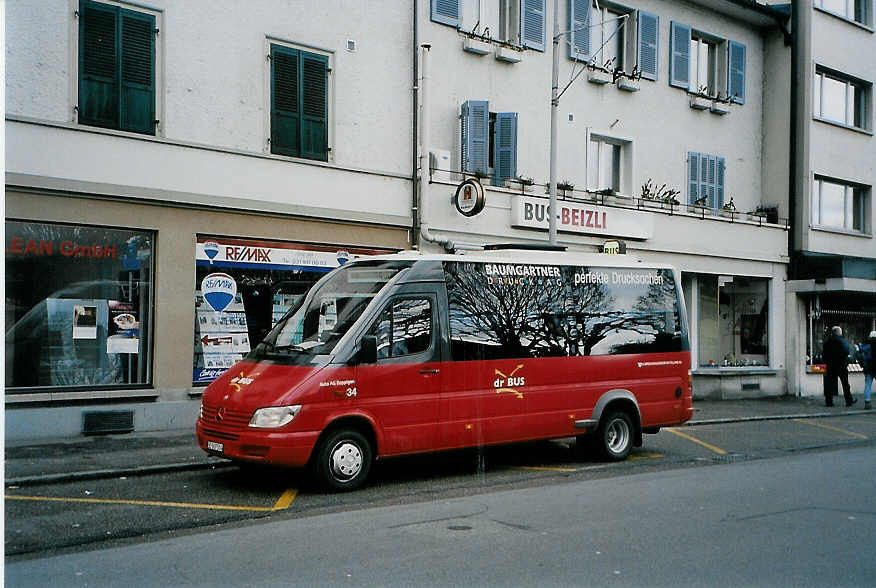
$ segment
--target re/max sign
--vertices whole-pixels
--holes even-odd
[[[107,258],[118,258],[116,245],[86,244],[80,244],[73,241],[67,240],[56,243],[52,240],[25,239],[21,237],[12,237],[6,250],[7,254],[26,256],[52,256],[56,254],[66,257]]]
[[[225,246],[225,259],[228,261],[235,261],[239,262],[250,261],[267,263],[271,263],[270,254],[271,250],[267,248],[261,248],[246,246]]]

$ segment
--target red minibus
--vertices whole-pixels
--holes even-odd
[[[517,250],[495,250],[458,255],[406,252],[352,261],[326,274],[245,358],[204,389],[196,435],[203,451],[232,460],[294,467],[309,466],[323,485],[332,490],[350,490],[363,485],[376,458],[539,439],[577,437],[581,446],[592,444],[608,460],[623,460],[642,442],[642,435],[689,420],[693,412],[689,371],[690,357],[685,310],[677,271],[666,265],[644,263],[629,256]]]

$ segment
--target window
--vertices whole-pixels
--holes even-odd
[[[833,14],[849,20],[854,21],[867,26],[871,26],[871,6],[872,0],[815,0],[815,6]]]
[[[327,114],[329,61],[327,56],[272,43],[270,49],[271,64],[270,69],[271,109],[270,152],[277,154],[326,161],[329,153]]]
[[[520,0],[499,0],[499,16],[498,39],[513,45],[520,45]]]
[[[687,165],[688,175],[688,201],[690,205],[711,209],[714,214],[724,205],[725,181],[725,158],[703,153],[689,152]]]
[[[866,196],[869,191],[867,187],[856,184],[846,183],[835,180],[830,180],[816,176],[813,187],[812,216],[814,225],[859,232],[865,232],[865,202]]]
[[[764,278],[719,275],[699,275],[697,279],[698,303],[698,356],[700,366],[721,367],[763,366],[769,364],[769,280]]]
[[[587,190],[596,191],[609,189],[616,193],[621,193],[621,158],[622,144],[614,142],[609,139],[591,135],[587,150]]]
[[[870,129],[870,99],[872,84],[858,80],[820,67],[816,69],[815,83],[814,114],[817,118],[865,130]]]
[[[432,337],[432,315],[431,304],[428,299],[412,299],[394,300],[389,306],[382,311],[369,333],[377,338],[377,358],[382,359],[410,355],[427,351],[431,345]]]
[[[483,3],[475,0],[466,6],[463,0],[431,0],[430,16],[432,21],[488,36],[492,36],[508,43],[519,44],[529,48],[544,51],[545,47],[545,0],[498,0],[492,3],[493,9],[498,5],[498,11],[488,15],[481,14]]]
[[[98,386],[119,387],[144,386],[151,382],[152,246],[155,238],[152,232],[87,226],[15,221],[6,221],[6,311],[5,384],[7,388],[36,388],[53,387],[69,389]]]
[[[590,0],[569,0],[568,6],[570,37],[569,42],[570,58],[578,60],[591,60],[597,65],[607,69],[627,72],[640,71],[643,78],[656,80],[658,68],[657,53],[659,30],[659,21],[656,15],[615,4],[602,2],[594,3]]]
[[[78,98],[77,112],[79,124],[154,135],[157,122],[155,114],[155,51],[156,18],[153,14],[89,0],[81,0],[79,14]]]
[[[695,30],[689,26],[672,21],[670,33],[670,84],[693,93],[702,94],[711,97],[722,97],[727,96],[734,102],[741,104],[745,102],[746,45],[736,41],[728,40]]]
[[[517,173],[517,113],[490,113],[488,101],[470,100],[463,103],[461,110],[461,165],[462,171],[479,175],[484,178],[491,177],[494,186],[503,186],[505,180],[516,177]]]

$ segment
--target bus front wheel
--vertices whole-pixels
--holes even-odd
[[[633,443],[633,424],[627,412],[617,411],[606,415],[601,421],[594,440],[597,448],[602,457],[610,461],[621,461],[627,458],[631,451]]]
[[[320,444],[316,457],[315,466],[315,472],[318,479],[327,489],[335,491],[347,491],[356,489],[362,486],[367,478],[371,467],[373,453],[370,442],[358,431],[350,429],[341,429],[327,435]]]

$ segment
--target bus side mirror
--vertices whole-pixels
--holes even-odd
[[[377,362],[377,338],[372,335],[367,335],[362,337],[359,351],[357,359],[359,363],[372,364]]]

